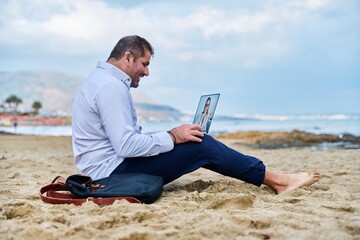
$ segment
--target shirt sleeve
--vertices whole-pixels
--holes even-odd
[[[151,156],[172,150],[174,146],[172,139],[167,132],[160,132],[152,134],[142,134],[136,130],[136,113],[129,90],[123,82],[119,81],[120,82],[111,83],[100,89],[95,98],[95,102],[104,130],[112,145],[115,151],[120,157],[124,158],[144,156]]]

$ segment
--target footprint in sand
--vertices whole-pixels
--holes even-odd
[[[26,203],[17,203],[13,204],[5,204],[2,208],[1,214],[7,218],[5,219],[12,219],[17,218],[28,217],[32,215],[36,212],[36,210],[34,206]]]
[[[330,206],[322,205],[322,207],[338,212],[353,213],[355,212],[355,208],[348,206]]]
[[[348,232],[353,235],[360,235],[360,216],[350,216],[352,217],[348,217],[345,222],[345,225]]]
[[[290,199],[286,199],[282,202],[288,203],[295,204],[300,202],[304,200],[296,198],[292,198]]]
[[[209,207],[209,208],[218,210],[219,209],[239,209],[244,210],[252,207],[256,197],[253,195],[245,195],[241,196],[236,196],[226,197],[219,199],[213,200]]]
[[[200,193],[201,192],[208,188],[210,186],[214,184],[214,182],[212,181],[208,181],[198,180],[196,181],[185,185],[185,187],[184,187],[186,191],[191,192],[196,191]]]
[[[213,181],[209,181],[197,180],[196,181],[189,183],[185,185],[180,185],[172,184],[165,186],[165,190],[168,192],[173,192],[177,191],[184,190],[188,192],[193,192],[195,191],[200,193],[201,192],[205,190],[210,186],[214,185],[214,183]]]

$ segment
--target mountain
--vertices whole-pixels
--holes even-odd
[[[143,103],[135,103],[137,113],[138,117],[138,120],[142,122],[147,121],[179,121],[183,116],[184,118],[184,113],[183,113],[176,109],[172,107],[163,105],[158,105]]]
[[[39,101],[43,104],[39,114],[46,115],[70,116],[73,99],[79,87],[84,80],[83,76],[74,75],[62,72],[50,71],[17,71],[15,72],[0,72],[0,104],[6,105],[4,100],[11,95],[15,95],[21,99],[23,103],[19,105],[18,110],[25,112],[33,111],[32,107],[33,101]],[[157,104],[147,93],[137,89],[132,93],[137,110],[139,120],[146,121],[160,121],[179,120],[184,114],[180,111],[169,106]]]
[[[45,71],[22,71],[18,72],[0,72],[0,98],[1,102],[5,102],[6,98],[11,95],[15,95],[21,99],[22,99],[23,103],[19,105],[19,110],[24,111],[32,111],[32,103],[35,101],[39,101],[43,104],[39,112],[46,114],[63,114],[67,115],[71,110],[71,106],[75,93],[84,77],[82,77],[61,72]]]

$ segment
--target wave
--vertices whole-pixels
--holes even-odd
[[[323,133],[337,134],[337,135],[346,133],[360,136],[360,114],[314,114],[292,115],[277,115],[255,114],[235,114],[233,115],[215,115],[210,131],[213,134],[225,132],[246,131],[256,130],[261,131],[286,131],[299,130],[318,134]],[[10,123],[9,125],[0,126],[0,131],[23,134],[48,135],[59,136],[63,135],[67,136],[71,136],[71,125],[61,126],[29,126],[19,125],[15,130]],[[162,131],[173,128],[184,123],[192,123],[193,116],[187,115],[176,121],[143,121],[139,123],[143,126],[144,133],[150,133]]]
[[[279,121],[300,120],[341,120],[358,120],[360,119],[360,115],[356,114],[325,114],[293,115],[276,115],[256,114],[233,114],[235,115],[230,115],[224,116],[230,119],[247,120],[251,120],[272,121]]]

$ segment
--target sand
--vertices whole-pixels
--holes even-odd
[[[58,175],[65,177],[78,172],[73,163],[70,137],[52,137],[0,135],[0,173],[1,177],[0,214],[0,239],[185,239],[360,239],[360,150],[316,150],[297,148],[266,150],[248,148],[235,144],[236,140],[224,140],[227,144],[244,153],[259,157],[265,162],[268,168],[289,171],[299,171],[317,168],[322,174],[320,182],[282,195],[277,195],[266,186],[258,187],[202,169],[180,178],[164,187],[164,191],[160,199],[151,205],[132,204],[122,200],[108,206],[98,206],[90,202],[86,203],[81,206],[67,205],[55,205],[43,203],[40,199],[38,193],[40,187]]]

